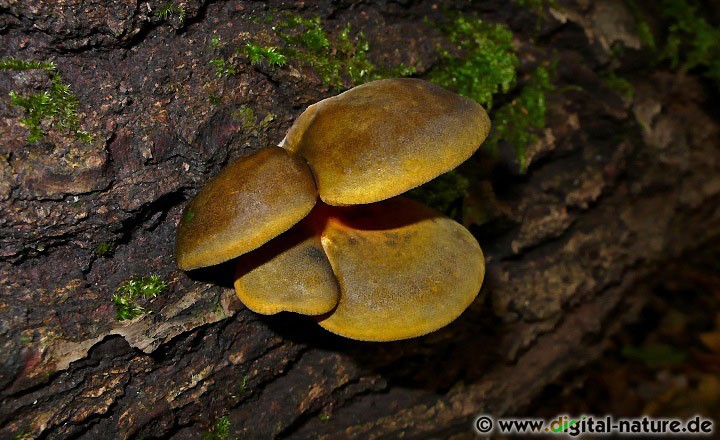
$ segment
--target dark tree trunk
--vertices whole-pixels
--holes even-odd
[[[186,201],[231,158],[278,141],[305,106],[335,93],[307,68],[291,64],[282,68],[241,64],[234,74],[218,76],[210,61],[254,35],[271,32],[268,17],[285,10],[306,16],[320,15],[337,30],[348,23],[365,32],[376,62],[413,62],[420,76],[438,62],[436,47],[444,38],[429,22],[442,21],[444,12],[431,2],[218,2],[191,0],[181,2],[186,16],[170,11],[165,17],[153,13],[166,2],[86,1],[65,3],[45,1],[0,2],[0,56],[52,61],[78,97],[81,127],[95,137],[87,144],[60,130],[49,130],[43,141],[28,143],[22,110],[5,98],[10,92],[31,93],[50,81],[50,73],[36,70],[0,72],[0,438],[22,435],[45,438],[199,437],[224,416],[234,437],[351,438],[472,434],[472,422],[478,414],[521,414],[546,385],[601,356],[611,335],[641,307],[654,277],[665,276],[668,265],[720,237],[720,167],[717,118],[707,108],[705,85],[696,77],[669,73],[646,62],[629,13],[621,1],[560,3],[539,18],[530,10],[506,1],[456,2],[487,20],[508,24],[515,33],[522,73],[542,60],[555,62],[555,90],[549,94],[547,128],[529,153],[529,172],[513,173],[513,159],[500,159],[475,191],[487,200],[491,221],[472,227],[486,254],[488,271],[482,295],[455,323],[433,334],[412,340],[380,344],[354,342],[325,333],[308,320],[293,316],[261,317],[245,309],[232,292],[229,264],[191,276],[177,269],[173,254],[175,226]],[[137,320],[117,322],[111,296],[129,277],[157,274],[168,282],[168,290],[145,305],[150,312]],[[620,65],[636,86],[633,100],[608,87],[599,74],[611,64]],[[237,114],[243,104],[253,107],[258,121],[271,112],[273,120],[250,129]],[[626,46],[625,56],[612,57],[613,46]],[[213,34],[228,47],[210,49]]]

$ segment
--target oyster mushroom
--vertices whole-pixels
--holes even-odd
[[[178,226],[176,252],[179,266],[186,270],[217,264],[239,256],[235,287],[240,299],[252,310],[266,315],[286,311],[318,316],[318,323],[329,331],[350,338],[371,341],[386,341],[410,338],[432,332],[452,322],[469,306],[480,290],[485,271],[482,250],[472,235],[464,227],[434,210],[397,195],[430,180],[462,163],[478,148],[488,134],[490,122],[482,106],[431,83],[413,79],[396,79],[371,82],[310,106],[296,121],[279,147],[266,148],[234,162],[210,181],[188,205]]]

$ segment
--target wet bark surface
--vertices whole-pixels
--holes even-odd
[[[717,116],[707,102],[707,85],[694,76],[669,73],[645,64],[629,12],[618,2],[563,2],[539,16],[510,2],[488,1],[461,7],[512,27],[523,74],[542,61],[555,61],[555,90],[549,94],[547,128],[529,153],[529,172],[517,173],[513,157],[502,152],[475,193],[488,205],[489,221],[471,227],[487,257],[487,276],[480,297],[455,323],[433,334],[407,341],[379,344],[355,342],[328,334],[309,320],[289,315],[262,317],[242,307],[231,288],[232,264],[188,274],[177,269],[173,254],[175,228],[187,200],[230,159],[279,141],[305,106],[336,93],[307,67],[290,65],[280,68],[242,64],[235,74],[219,77],[209,62],[218,55],[209,46],[214,35],[237,47],[251,35],[271,32],[263,18],[284,11],[306,16],[319,15],[336,31],[349,22],[368,36],[371,57],[379,63],[413,63],[420,76],[438,62],[437,48],[444,36],[431,24],[445,13],[431,2],[241,2],[184,1],[185,18],[156,16],[158,1],[4,2],[0,2],[0,56],[52,61],[78,97],[82,128],[95,136],[89,144],[54,129],[41,142],[27,143],[22,109],[0,100],[0,438],[22,435],[45,438],[198,438],[211,431],[217,417],[227,417],[232,435],[247,438],[331,438],[472,436],[472,422],[478,414],[520,414],[549,382],[600,357],[610,335],[632,318],[669,262],[684,259],[720,236],[720,165]],[[116,322],[111,296],[126,279],[153,273],[168,281],[168,289],[145,306],[151,312],[133,321]],[[0,97],[39,90],[51,79],[47,71],[0,71]],[[636,88],[633,100],[607,86],[598,73],[611,62],[620,63]],[[275,117],[261,129],[248,130],[236,114],[242,105],[252,105],[260,119],[271,112]],[[628,49],[619,60],[611,55],[617,43]],[[109,253],[96,252],[102,243],[111,244]]]

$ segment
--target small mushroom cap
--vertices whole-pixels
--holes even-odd
[[[420,336],[441,328],[456,319],[472,302],[479,292],[484,275],[484,259],[479,245],[473,236],[463,226],[433,210],[409,199],[395,198],[384,202],[349,208],[351,214],[329,219],[322,238],[324,248],[339,282],[341,293],[337,308],[326,318],[318,322],[322,327],[336,334],[354,339],[370,341],[390,341]]]
[[[176,246],[176,255],[179,267],[184,270],[188,270],[218,264],[255,249],[290,228],[309,213],[317,200],[316,186],[311,171],[303,160],[278,147],[269,147],[232,162],[202,188],[185,209],[177,229]]]
[[[389,79],[375,81],[359,86],[310,106],[294,123],[281,145],[307,159],[317,179],[320,197],[325,203],[338,206],[371,203],[395,196],[424,183],[452,169],[470,157],[485,139],[490,129],[490,121],[484,109],[473,100],[460,96],[432,83],[417,79]]]
[[[288,231],[252,252],[246,254],[239,258],[234,286],[241,301],[252,311],[263,314],[273,314],[283,311],[287,311],[310,315],[318,315],[328,313],[337,305],[339,298],[339,288],[331,266],[322,247],[319,232],[313,229],[307,218]]]

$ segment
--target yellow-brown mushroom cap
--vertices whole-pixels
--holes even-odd
[[[306,158],[316,176],[320,197],[325,203],[338,206],[371,203],[395,196],[424,183],[452,169],[470,157],[485,139],[490,129],[490,121],[484,109],[474,101],[458,95],[430,82],[416,79],[389,79],[367,83],[312,105],[297,119],[284,140],[282,146]]]
[[[478,294],[484,275],[484,261],[481,249],[474,237],[463,226],[427,207],[405,198],[396,198],[381,203],[347,208],[345,214],[338,207],[339,218],[330,218],[322,237],[322,243],[340,285],[341,293],[337,308],[326,318],[318,322],[322,327],[336,334],[354,339],[370,341],[390,341],[420,336],[441,328],[453,321],[468,307]]]
[[[280,147],[269,147],[232,162],[202,188],[187,206],[178,225],[176,241],[176,255],[179,267],[188,270],[218,264],[255,249],[288,229],[307,215],[317,201],[317,192],[313,176],[306,162]]]
[[[329,312],[337,305],[339,298],[339,288],[331,266],[323,250],[319,230],[313,227],[312,221],[315,216],[311,213],[308,217],[285,233],[259,248],[239,258],[234,286],[241,301],[250,309],[257,313],[270,314],[287,311],[310,315],[321,315]]]

